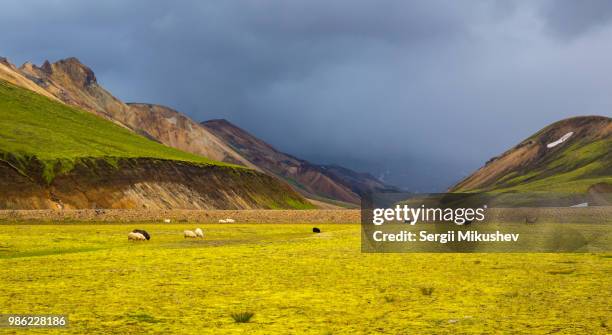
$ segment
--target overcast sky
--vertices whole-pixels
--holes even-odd
[[[0,16],[0,53],[19,65],[28,60],[39,63],[75,56],[94,70],[100,83],[124,101],[158,103],[173,107],[199,121],[224,117],[287,152],[320,163],[335,163],[379,174],[389,171],[385,178],[395,184],[419,191],[442,189],[547,124],[570,116],[592,114],[612,116],[612,0],[513,1],[393,1],[375,0],[181,1],[101,1],[21,0],[3,2]]]

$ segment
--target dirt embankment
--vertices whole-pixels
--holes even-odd
[[[112,209],[100,210],[87,209],[85,210],[0,210],[0,221],[9,222],[76,222],[134,222],[149,221],[162,223],[166,219],[170,219],[171,223],[182,222],[192,222],[215,223],[219,220],[229,218],[233,219],[238,223],[360,223],[360,210],[354,210],[141,210],[133,210]]]
[[[0,209],[75,209],[110,208],[158,210],[171,208],[188,209],[256,209],[308,207],[309,203],[286,184],[280,183],[277,179],[256,171],[239,168],[220,166],[206,166],[182,162],[143,158],[114,160],[88,159],[81,160],[68,172],[57,175],[49,185],[40,177],[40,167],[34,160],[26,173],[15,168],[6,162],[0,160]]]
[[[51,223],[92,222],[157,222],[162,223],[168,218],[171,223],[188,222],[217,223],[220,219],[232,218],[238,223],[353,223],[357,224],[361,222],[361,211],[356,209],[322,210],[264,210],[258,209],[236,210],[196,210],[162,209],[82,209],[80,210],[0,210],[0,222],[47,222]],[[583,223],[612,224],[612,206],[604,207],[568,208],[494,208],[487,211],[485,222],[505,223],[525,223],[529,224],[548,223]]]

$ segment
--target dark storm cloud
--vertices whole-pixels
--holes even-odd
[[[158,1],[16,1],[4,3],[0,16],[0,53],[16,62],[54,60],[74,55],[93,68],[100,82],[123,100],[159,103],[173,107],[198,120],[225,117],[289,153],[325,163],[339,163],[385,175],[393,183],[421,190],[444,187],[550,122],[569,116],[584,114],[609,114],[612,101],[607,89],[612,86],[610,10],[609,2],[539,1],[316,1],[193,1]]]
[[[542,8],[542,12],[549,27],[555,33],[564,38],[572,38],[607,25],[612,19],[612,1],[606,0],[591,0],[587,1],[563,0],[554,0],[546,3]]]

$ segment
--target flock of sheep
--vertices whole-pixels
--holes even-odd
[[[150,234],[144,230],[139,229],[135,229],[128,234],[128,241],[141,241],[150,240]],[[190,230],[186,230],[183,232],[184,238],[204,238],[204,234],[202,228],[196,228],[194,231]]]
[[[135,241],[141,241],[150,240],[150,234],[144,230],[136,229],[134,230],[128,234],[128,241],[132,240]]]
[[[151,236],[147,231],[139,229],[135,229],[128,234],[128,241],[145,241],[150,240]],[[198,227],[194,230],[184,230],[183,234],[184,238],[204,238],[204,234],[202,229]],[[223,219],[218,221],[220,223],[233,223],[236,221],[232,219]],[[320,229],[316,227],[312,228],[313,233],[321,233]],[[169,219],[165,219],[164,222],[169,224],[170,220]]]
[[[143,230],[138,229],[134,229],[133,231],[128,234],[128,241],[141,241],[150,240],[150,234]],[[186,230],[183,232],[184,238],[204,238],[204,234],[202,228],[196,228],[194,231]],[[222,223],[235,223],[235,219],[228,218],[226,219],[221,219],[217,222]],[[171,223],[170,219],[167,218],[162,221],[165,223]]]
[[[204,235],[202,229],[198,228],[196,228],[195,231],[187,230],[184,231],[184,238],[204,238]]]

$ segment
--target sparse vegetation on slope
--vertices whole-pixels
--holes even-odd
[[[44,179],[49,183],[57,173],[69,171],[82,158],[102,158],[112,165],[116,165],[117,159],[142,157],[183,161],[201,164],[230,166],[229,164],[213,161],[203,157],[183,152],[160,144],[135,134],[127,129],[87,112],[65,105],[22,88],[0,81],[0,154],[3,160],[7,161],[25,174],[30,160],[36,159],[42,162]]]
[[[139,134],[179,150],[206,157],[218,161],[249,166],[248,162],[205,129],[185,115],[166,107],[148,104],[127,105],[99,84],[93,70],[80,62],[77,58],[71,57],[54,62],[45,61],[40,67],[29,62],[24,64],[20,68],[11,67],[13,77],[26,77],[21,81],[12,80],[0,72],[0,79],[4,77],[10,82],[18,86],[32,89],[44,95],[49,95],[71,106],[77,107],[122,125]]]
[[[541,130],[498,157],[493,158],[483,167],[456,185],[451,191],[536,192],[584,193],[596,184],[612,184],[612,119],[606,117],[591,116],[571,118],[557,122]],[[550,147],[548,145],[555,142],[567,135],[567,140]]]
[[[159,209],[178,208],[186,209],[313,208],[308,202],[287,185],[267,175],[244,167],[223,163],[168,147],[136,134],[112,122],[82,110],[62,104],[28,90],[0,81],[0,188],[4,189],[0,196],[0,208],[21,209],[60,208],[155,208]]]

